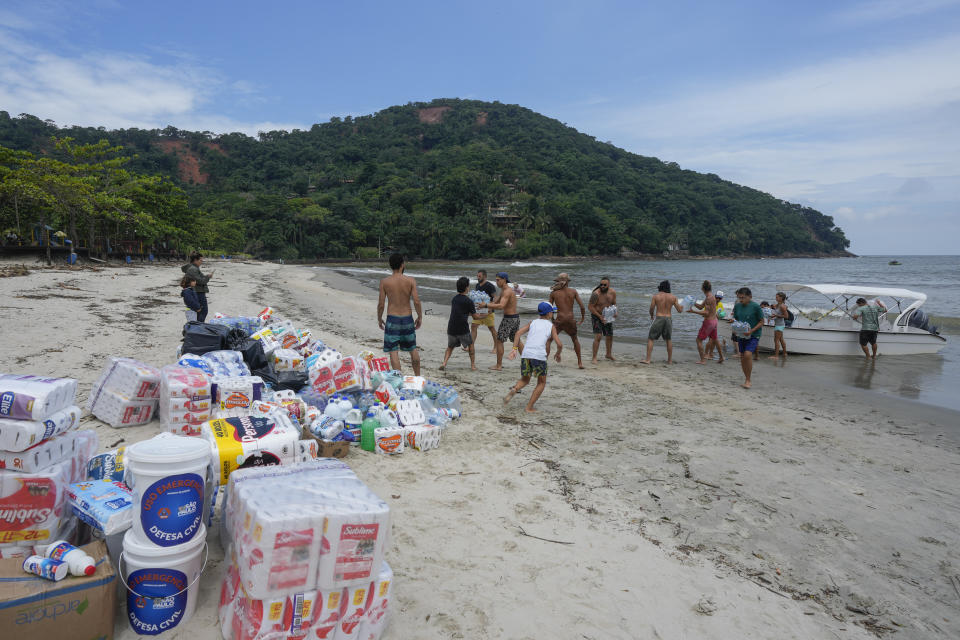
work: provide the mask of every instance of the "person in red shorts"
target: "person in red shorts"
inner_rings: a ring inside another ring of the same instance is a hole
[[[705,280],[702,285],[702,291],[705,297],[703,301],[697,303],[688,311],[700,315],[704,318],[696,340],[696,345],[700,358],[697,364],[706,364],[705,354],[715,348],[719,355],[718,363],[724,363],[724,357],[722,349],[717,348],[718,337],[717,332],[718,323],[717,306],[717,301],[712,291],[712,285],[709,280]]]

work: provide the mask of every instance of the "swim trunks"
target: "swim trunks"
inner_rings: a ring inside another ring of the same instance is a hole
[[[492,327],[496,326],[495,325],[495,318],[492,312],[480,318],[475,319],[471,320],[473,325]]]
[[[709,318],[704,320],[696,338],[701,341],[710,339],[717,340],[717,330],[718,322],[716,318]]]
[[[572,317],[561,322],[555,318],[553,322],[558,332],[562,331],[573,337],[577,337],[577,324]]]
[[[416,347],[415,323],[412,315],[404,316],[398,316],[388,315],[385,323],[383,352],[390,352],[399,350],[409,352],[415,351]]]
[[[595,315],[591,314],[592,326],[593,333],[605,336],[613,336],[613,323],[603,323],[601,318]]]
[[[648,333],[648,339],[652,340],[656,340],[662,337],[663,339],[668,341],[672,340],[672,318],[668,317],[657,317],[654,321]]]
[[[505,315],[500,323],[497,334],[497,341],[504,342],[512,341],[520,327],[520,319],[519,314],[514,314],[512,315]]]
[[[448,348],[452,349],[461,346],[464,348],[468,348],[474,343],[470,332],[462,335],[454,335],[448,334]]]
[[[743,338],[741,337],[738,342],[738,347],[739,353],[750,352],[755,353],[758,346],[759,338],[755,337],[747,338]]]
[[[877,341],[878,331],[870,330],[861,330],[859,333],[859,343],[861,346],[865,346],[868,344],[875,345]]]
[[[548,365],[546,361],[542,360],[521,358],[521,377],[546,377]]]

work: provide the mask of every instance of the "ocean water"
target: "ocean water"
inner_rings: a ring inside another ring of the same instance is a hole
[[[561,271],[569,273],[585,304],[601,277],[609,277],[618,297],[619,318],[615,326],[616,340],[644,343],[650,323],[647,309],[660,281],[669,279],[675,296],[700,295],[700,285],[705,278],[712,282],[714,291],[724,291],[727,310],[732,310],[735,290],[743,285],[752,288],[754,301],[773,300],[778,282],[827,283],[906,288],[927,294],[924,310],[949,342],[940,355],[882,357],[868,369],[861,359],[797,355],[798,366],[815,367],[826,379],[874,391],[896,394],[904,399],[960,410],[960,395],[955,392],[956,381],[960,378],[960,256],[866,256],[857,258],[821,259],[660,260],[650,261],[613,260],[540,262],[536,261],[429,263],[410,262],[406,272],[417,279],[422,299],[447,304],[455,291],[456,278],[467,275],[474,285],[477,268],[485,268],[492,279],[497,271],[507,271],[512,281],[519,282],[526,291],[526,298],[547,299],[554,276]],[[692,346],[701,318],[692,314],[674,314],[674,343],[680,348]],[[390,269],[366,264],[331,267],[373,288]],[[820,299],[805,296],[796,302],[804,309],[819,306]],[[893,258],[903,263],[899,267],[887,264]],[[581,329],[589,333],[589,317]]]

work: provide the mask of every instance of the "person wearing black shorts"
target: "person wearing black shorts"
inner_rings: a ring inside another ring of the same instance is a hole
[[[439,369],[444,370],[455,348],[461,347],[468,351],[471,364],[471,370],[476,370],[474,342],[470,330],[468,317],[477,318],[475,304],[466,294],[469,288],[469,279],[461,276],[456,282],[457,295],[451,300],[451,311],[447,329],[448,343],[443,362]]]

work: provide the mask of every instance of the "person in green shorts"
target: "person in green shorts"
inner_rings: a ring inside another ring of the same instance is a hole
[[[676,308],[678,312],[683,312],[682,307],[677,297],[672,294],[669,281],[665,280],[658,285],[658,293],[653,296],[649,310],[650,316],[653,322],[648,334],[646,357],[641,363],[650,364],[654,341],[662,337],[666,343],[668,358],[668,364],[673,364],[672,355],[672,309]]]
[[[859,320],[861,324],[861,328],[859,336],[859,343],[866,358],[876,358],[878,353],[877,340],[879,329],[879,317],[881,310],[886,313],[887,309],[878,299],[875,305],[868,305],[865,299],[861,297],[856,300],[857,307],[852,314],[853,320]],[[872,357],[868,348],[868,343],[872,348]]]

